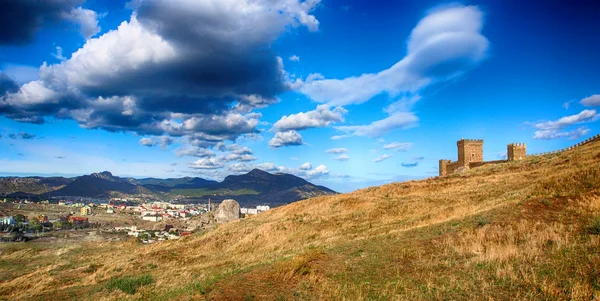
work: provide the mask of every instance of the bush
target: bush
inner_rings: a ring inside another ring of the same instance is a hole
[[[126,276],[119,278],[115,278],[108,281],[104,286],[111,292],[118,289],[128,294],[135,294],[138,287],[152,284],[154,282],[150,274],[146,274],[139,277],[130,276]]]
[[[600,216],[596,217],[588,228],[588,232],[591,234],[598,235],[600,235]]]

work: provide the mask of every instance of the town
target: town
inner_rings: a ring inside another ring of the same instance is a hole
[[[76,200],[46,200],[38,202],[27,199],[6,199],[0,200],[0,242],[21,242],[37,240],[41,241],[66,232],[91,231],[97,236],[103,237],[107,240],[121,240],[127,237],[135,237],[139,243],[152,243],[168,240],[178,239],[183,236],[189,235],[195,231],[212,227],[215,222],[223,222],[215,218],[215,212],[219,210],[219,204],[208,201],[206,204],[180,204],[157,201],[139,204],[132,203],[125,199],[110,200],[103,202],[98,200],[86,202],[82,199]],[[269,210],[270,206],[262,205],[252,208],[240,208],[238,204],[232,215],[238,218],[248,217]]]

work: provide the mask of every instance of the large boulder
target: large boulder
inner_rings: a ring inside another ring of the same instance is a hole
[[[232,199],[226,199],[220,204],[215,213],[215,218],[218,223],[230,222],[231,221],[236,220],[240,218],[240,207],[239,203]]]

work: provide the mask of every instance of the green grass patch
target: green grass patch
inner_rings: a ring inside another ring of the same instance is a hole
[[[135,294],[138,287],[149,285],[153,283],[153,280],[150,274],[146,274],[138,277],[130,276],[126,276],[118,278],[114,278],[108,281],[105,286],[110,292],[114,291],[118,289],[128,294]]]

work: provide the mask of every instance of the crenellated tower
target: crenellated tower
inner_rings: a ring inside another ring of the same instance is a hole
[[[510,161],[520,160],[525,158],[527,154],[526,153],[526,144],[524,143],[512,143],[507,145],[507,160]]]
[[[469,167],[469,163],[476,162],[483,162],[483,140],[477,139],[462,139],[457,142],[458,152],[458,167]]]

